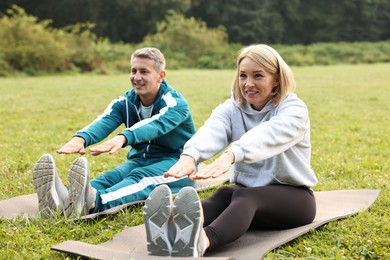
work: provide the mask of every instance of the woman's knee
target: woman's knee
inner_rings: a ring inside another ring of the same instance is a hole
[[[231,186],[223,186],[217,189],[215,193],[214,192],[213,197],[217,197],[220,198],[220,197],[224,198],[228,197],[231,198],[232,194],[238,189],[237,185],[233,185]]]

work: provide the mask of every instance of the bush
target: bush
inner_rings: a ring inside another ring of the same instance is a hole
[[[231,44],[224,47],[222,47],[218,49],[212,53],[206,55],[202,55],[198,60],[196,67],[200,68],[209,69],[231,69],[235,68],[237,56],[239,51],[242,47],[241,45],[235,44]]]
[[[165,21],[159,22],[156,29],[156,34],[148,35],[144,38],[143,45],[148,46],[153,46],[159,48],[166,56],[176,60],[177,65],[189,67],[197,67],[199,58],[205,55],[212,55],[220,49],[227,47],[227,34],[223,28],[209,29],[204,22],[193,18],[186,18],[181,14],[172,11],[168,13]],[[175,63],[167,58],[170,65]]]
[[[83,71],[99,70],[104,72],[104,66],[103,62],[97,55],[95,51],[96,36],[89,31],[93,25],[89,24],[79,24],[68,27],[62,30],[50,28],[50,20],[40,21],[35,17],[26,14],[24,10],[14,5],[11,9],[7,10],[7,15],[1,15],[0,20],[0,48],[2,51],[2,60],[7,63],[9,68],[16,71],[22,71],[29,74],[36,74],[42,72],[46,72],[50,73],[76,69]]]
[[[66,44],[67,48],[71,50],[69,56],[71,64],[82,72],[86,72],[95,71],[102,73],[106,73],[107,71],[105,66],[105,62],[98,52],[96,46],[100,40],[90,31],[94,28],[94,24],[88,23],[81,23],[69,26],[63,29],[63,40]]]
[[[59,71],[65,67],[69,67],[68,51],[63,41],[59,39],[61,35],[57,30],[48,30],[49,21],[36,22],[38,18],[26,15],[23,9],[14,6],[13,8],[7,11],[8,16],[2,16],[0,22],[0,46],[4,55],[3,59],[7,62],[9,66],[18,71],[29,71],[32,73],[35,71],[43,71],[54,72]]]
[[[0,77],[8,76],[8,75],[12,74],[12,69],[4,58],[4,55],[1,51],[0,54]]]
[[[356,64],[373,63],[390,62],[390,41],[384,41],[382,42],[350,42],[328,43],[316,43],[309,45],[293,45],[289,46],[283,45],[276,45],[274,46],[289,65],[299,66],[322,65],[345,64]]]
[[[97,54],[105,63],[110,71],[117,71],[122,73],[124,72],[128,72],[130,68],[130,58],[132,53],[137,49],[137,45],[132,44],[118,43],[111,43],[106,39],[102,39],[96,43],[95,49]]]
[[[55,73],[67,71],[108,73],[110,71],[118,71],[122,73],[129,70],[129,59],[133,51],[141,47],[150,46],[159,48],[165,54],[169,69],[192,68],[217,69],[230,69],[235,68],[235,63],[238,52],[243,46],[239,44],[228,44],[227,34],[223,28],[208,28],[204,22],[193,18],[186,18],[182,15],[172,11],[168,13],[165,20],[156,24],[156,34],[146,36],[141,44],[111,43],[108,39],[98,38],[91,31],[95,25],[88,23],[78,24],[59,29],[50,28],[51,20],[40,21],[35,17],[26,14],[24,10],[15,5],[4,14],[0,14],[0,76],[6,76],[18,72],[34,75],[42,73]],[[272,45],[291,66],[331,65],[331,64],[350,63],[354,64],[367,63],[390,62],[390,40],[380,42],[361,42],[317,43],[309,45]]]

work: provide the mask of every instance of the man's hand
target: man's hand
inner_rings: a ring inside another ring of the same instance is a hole
[[[122,148],[125,143],[126,143],[126,139],[125,136],[121,135],[118,135],[114,137],[101,144],[95,146],[90,148],[89,149],[92,155],[95,156],[99,155],[103,153],[107,153],[111,154]]]
[[[193,157],[186,155],[182,154],[184,155],[181,155],[177,163],[170,168],[165,174],[164,172],[164,177],[170,177],[181,178],[185,176],[189,177],[190,181],[194,181],[195,180],[193,177],[196,173],[195,159]]]
[[[69,154],[78,153],[82,155],[84,155],[86,151],[84,147],[85,141],[83,138],[79,137],[73,137],[71,140],[62,147],[55,151],[59,154]]]

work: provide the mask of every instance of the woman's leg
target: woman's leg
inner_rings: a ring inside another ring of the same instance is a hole
[[[239,189],[233,192],[231,202],[229,206],[209,225],[205,229],[207,236],[210,241],[209,251],[231,242],[242,236],[249,228],[264,229],[284,229],[296,227],[310,223],[314,219],[316,211],[315,200],[314,196],[311,190],[307,188],[289,186],[287,185],[271,185],[271,186],[247,188]]]
[[[217,189],[216,192],[209,197],[201,201],[204,215],[204,222],[203,226],[205,227],[212,223],[225,209],[229,206],[233,192],[239,189],[244,187],[240,185],[232,185],[230,186],[223,186]]]

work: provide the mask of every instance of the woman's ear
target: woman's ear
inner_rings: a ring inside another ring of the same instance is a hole
[[[277,86],[275,86],[272,90],[271,94],[274,95],[276,95],[278,92],[280,87],[279,86],[278,84]]]
[[[280,75],[278,74],[275,76],[274,87],[279,87],[280,83]]]

